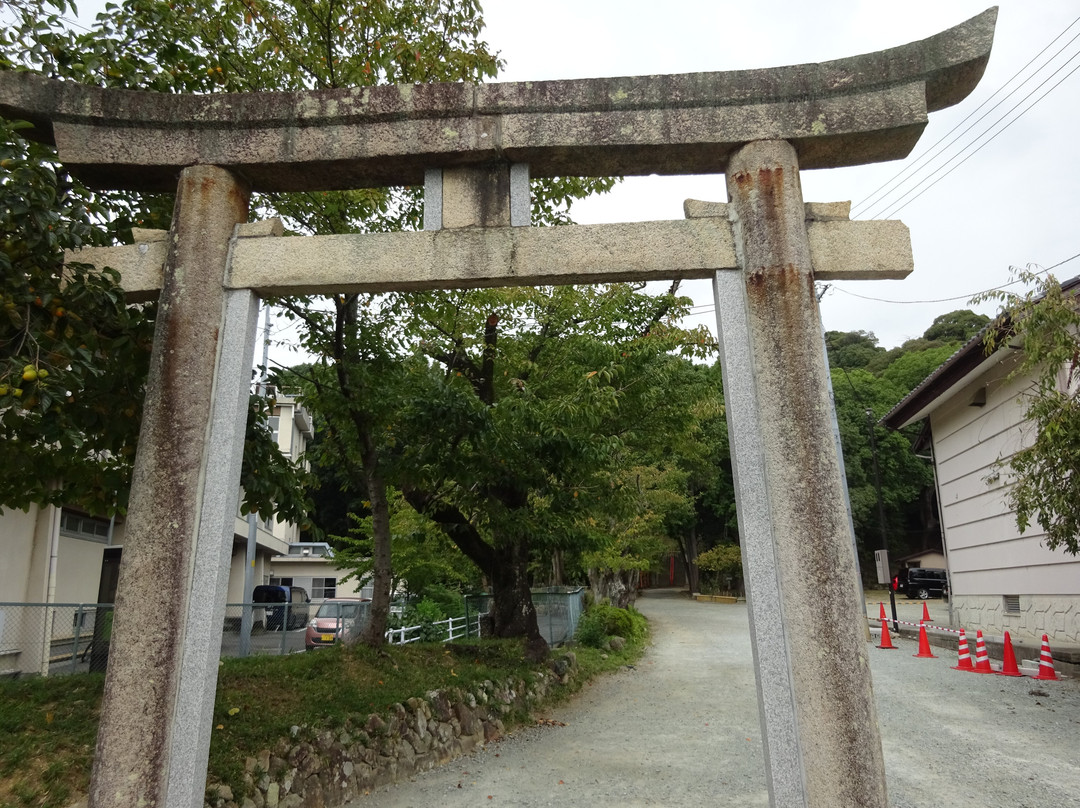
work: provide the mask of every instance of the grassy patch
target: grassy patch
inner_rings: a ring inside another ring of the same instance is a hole
[[[44,808],[59,808],[69,803],[73,794],[86,793],[98,721],[98,712],[104,680],[102,675],[88,674],[69,677],[27,679],[0,683],[0,804],[3,808],[29,806]]]
[[[385,714],[392,705],[443,687],[473,690],[483,681],[525,677],[538,667],[524,662],[523,646],[519,641],[485,640],[462,644],[415,644],[378,649],[333,647],[311,653],[223,660],[220,670],[209,763],[210,778],[230,785],[236,794],[242,794],[243,760],[289,736],[293,725],[320,730],[362,725],[371,713]],[[0,682],[0,808],[62,808],[87,791],[104,677],[91,674]],[[585,680],[636,661],[644,650],[646,638],[634,639],[619,653],[575,646],[581,674],[558,693],[563,699],[579,689]]]

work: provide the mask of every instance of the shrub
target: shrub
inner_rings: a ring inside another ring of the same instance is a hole
[[[743,588],[741,552],[738,544],[722,544],[698,555],[695,562],[700,570],[708,575],[703,576],[714,590],[734,592],[741,592]]]
[[[423,590],[423,599],[438,604],[443,616],[438,619],[455,618],[464,616],[464,599],[459,591],[440,584],[431,584]]]
[[[604,604],[597,604],[585,612],[580,619],[575,637],[579,643],[590,647],[601,648],[609,636],[619,636],[629,641],[638,641],[646,637],[647,623],[644,617],[632,608],[622,609]]]

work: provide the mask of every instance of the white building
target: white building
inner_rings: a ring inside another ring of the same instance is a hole
[[[96,518],[71,507],[32,506],[27,512],[8,510],[0,515],[0,652],[0,673],[44,670],[58,643],[73,637],[92,622],[94,610],[78,608],[78,604],[112,603],[124,540],[124,521]],[[355,584],[340,585],[344,572],[336,569],[329,546],[299,543],[299,526],[270,519],[256,518],[256,544],[253,585],[277,583],[303,587],[314,602],[329,597],[359,595]],[[280,450],[294,460],[301,457],[313,433],[310,415],[289,395],[278,393],[271,425]],[[249,526],[248,516],[236,514],[228,591],[228,603],[244,602],[244,573]],[[20,604],[39,604],[30,608]]]
[[[987,357],[980,334],[971,340],[899,403],[882,421],[894,430],[927,418],[935,466],[945,551],[950,576],[954,625],[1000,635],[1008,630],[1013,638],[1037,642],[1045,632],[1052,643],[1073,644],[1080,642],[1080,559],[1060,550],[1050,551],[1043,544],[1044,535],[1035,523],[1022,535],[1004,497],[1008,489],[1008,471],[997,467],[997,460],[1007,460],[1029,440],[1022,394],[1032,381],[1029,377],[1007,378],[1018,362],[1017,351],[1007,345]],[[1080,285],[1076,278],[1064,287]]]

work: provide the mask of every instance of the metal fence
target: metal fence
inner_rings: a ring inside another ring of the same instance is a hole
[[[480,637],[482,614],[475,613],[464,617],[452,618],[427,624],[391,629],[386,632],[387,641],[392,644],[407,644],[420,641],[449,642],[461,638],[475,636]]]
[[[0,678],[34,675],[44,676],[105,671],[112,626],[113,604],[53,604],[0,602]],[[309,629],[319,604],[275,604],[233,603],[226,606],[221,643],[221,656],[278,655],[304,651],[308,646],[321,644],[316,637],[332,633],[340,636],[346,619],[338,617],[327,626]],[[442,642],[480,635],[481,614],[475,611],[470,615],[429,624],[389,629],[386,633],[388,643],[403,644],[424,640]],[[370,603],[361,601],[359,612],[350,626],[352,636],[357,636],[369,617]]]
[[[0,602],[0,678],[27,675],[46,675],[105,670],[109,638],[111,634],[113,605],[109,604],[78,604],[64,603],[44,604]]]
[[[549,645],[554,646],[570,642],[573,638],[581,615],[584,610],[585,589],[581,587],[549,587],[532,591],[532,600],[536,610],[539,631]],[[465,608],[466,618],[472,615],[489,612],[493,595],[486,593],[465,595]]]

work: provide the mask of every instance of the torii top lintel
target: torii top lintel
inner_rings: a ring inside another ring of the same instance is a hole
[[[836,167],[903,158],[914,146],[927,122],[928,113],[958,103],[977,85],[989,57],[997,14],[996,6],[953,28],[923,40],[887,50],[826,62],[757,70],[520,83],[403,85],[302,92],[184,95],[100,88],[52,80],[27,72],[0,72],[0,115],[32,121],[31,135],[56,144],[60,159],[85,182],[100,188],[172,191],[181,167],[211,163],[240,173],[256,191],[320,190],[422,184],[425,169],[505,161],[528,164],[533,177],[723,173],[731,151],[752,140],[785,139],[796,145],[801,168]]]

